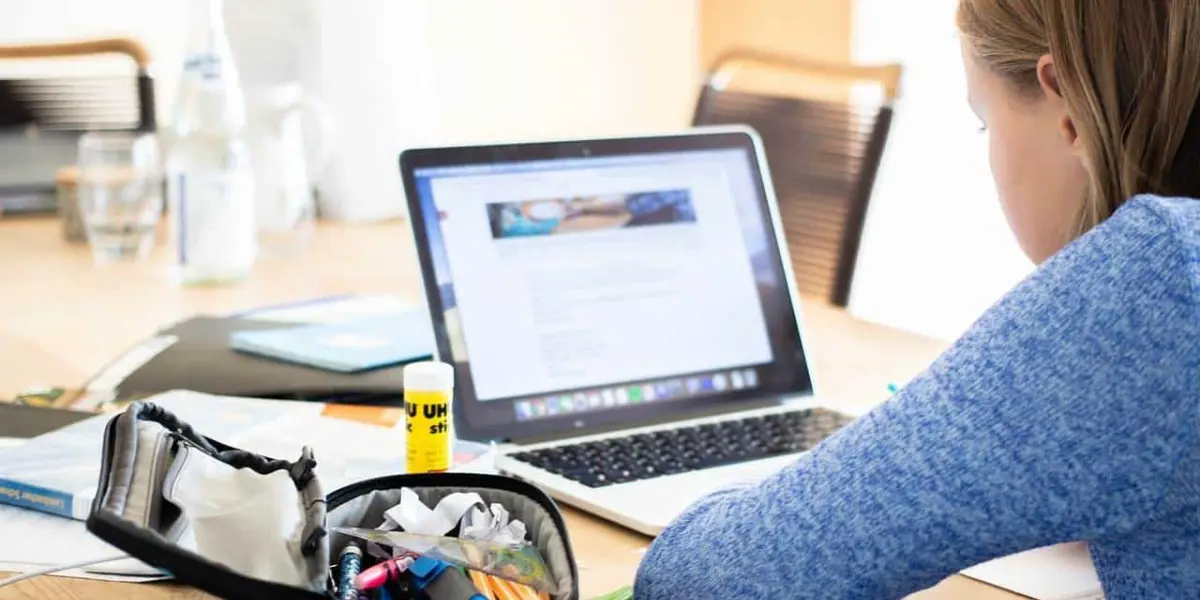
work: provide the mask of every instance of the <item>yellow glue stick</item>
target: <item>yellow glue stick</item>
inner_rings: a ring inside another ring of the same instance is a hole
[[[403,381],[406,416],[406,472],[410,474],[447,471],[451,468],[453,443],[451,409],[454,381],[453,366],[433,360],[408,364],[403,371]]]

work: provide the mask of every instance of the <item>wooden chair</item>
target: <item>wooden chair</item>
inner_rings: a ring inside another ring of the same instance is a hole
[[[136,68],[136,80],[132,89],[137,105],[135,118],[131,121],[106,106],[100,109],[90,109],[89,104],[112,103],[111,95],[95,93],[99,90],[112,88],[113,77],[86,77],[73,81],[56,78],[33,78],[19,80],[21,92],[35,108],[57,103],[54,116],[61,115],[66,129],[77,128],[128,129],[145,132],[154,131],[156,126],[153,80],[149,73],[150,55],[143,45],[135,40],[126,38],[108,38],[91,40],[56,43],[9,45],[0,45],[0,60],[62,58],[115,54],[125,55],[132,60]],[[92,110],[98,118],[96,122],[85,124],[70,120],[69,109]],[[90,92],[96,96],[88,98]]]
[[[754,128],[762,137],[799,290],[804,294],[825,297],[837,307],[848,303],[865,218],[874,183],[891,124],[894,101],[898,98],[902,67],[895,64],[872,66],[825,63],[741,50],[719,59],[709,73],[694,114],[693,125],[744,124]]]
[[[134,69],[128,74],[59,74],[57,67],[35,63],[14,66],[15,76],[0,77],[0,213],[34,213],[53,212],[56,207],[56,174],[61,168],[76,163],[78,137],[87,131],[121,131],[152,132],[156,131],[154,83],[150,73],[150,55],[139,42],[124,37],[55,43],[0,45],[0,62],[52,59],[63,62],[103,55],[123,55],[132,61]]]

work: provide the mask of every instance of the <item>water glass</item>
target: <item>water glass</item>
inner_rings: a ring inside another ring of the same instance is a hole
[[[159,147],[155,135],[129,132],[91,132],[81,136],[78,146],[78,171],[77,196],[79,214],[95,259],[98,264],[115,261],[144,259],[153,247],[159,222],[162,214],[163,184]]]

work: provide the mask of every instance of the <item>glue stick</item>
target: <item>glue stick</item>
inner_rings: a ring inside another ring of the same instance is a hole
[[[410,474],[447,471],[451,467],[453,443],[451,409],[454,380],[453,366],[433,360],[408,364],[403,371],[404,398],[406,415],[406,472]]]

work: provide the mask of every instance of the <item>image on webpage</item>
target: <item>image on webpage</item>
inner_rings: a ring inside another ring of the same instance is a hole
[[[685,189],[601,195],[569,198],[543,199],[493,203],[486,206],[492,237],[498,239],[581,233],[658,225],[696,222],[696,215],[689,191]]]

